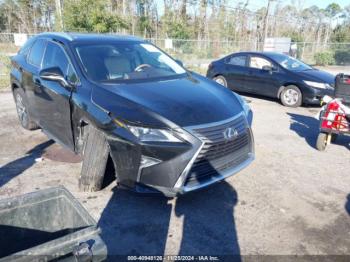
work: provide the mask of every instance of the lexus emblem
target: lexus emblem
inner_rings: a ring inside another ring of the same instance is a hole
[[[238,137],[239,133],[238,132],[235,128],[231,127],[228,128],[224,130],[226,131],[223,132],[224,136],[225,139],[228,140],[232,140]]]

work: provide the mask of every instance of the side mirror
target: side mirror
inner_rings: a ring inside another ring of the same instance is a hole
[[[178,59],[175,59],[175,60],[179,65],[183,67],[184,66],[182,61]]]
[[[267,71],[273,71],[273,68],[272,67],[268,65],[264,65],[262,68],[262,70]]]
[[[39,75],[41,79],[49,81],[54,81],[58,82],[64,87],[69,87],[71,86],[65,78],[63,73],[59,67],[49,67],[51,68],[44,69],[40,71]]]
[[[271,73],[276,72],[279,70],[277,68],[273,66],[266,65],[262,67],[262,70],[267,71],[271,74]]]

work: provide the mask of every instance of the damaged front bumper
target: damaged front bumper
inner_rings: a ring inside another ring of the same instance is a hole
[[[254,159],[254,141],[252,132],[244,114],[242,113],[234,117],[223,121],[197,126],[183,128],[181,136],[187,142],[181,143],[166,143],[162,142],[136,143],[127,139],[115,138],[109,139],[111,154],[115,164],[117,178],[119,183],[142,193],[161,193],[168,197],[172,197],[206,187],[237,173],[241,170],[249,165]],[[227,136],[229,131],[232,137]]]

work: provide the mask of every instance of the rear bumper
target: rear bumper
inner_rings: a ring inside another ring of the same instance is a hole
[[[182,145],[135,145],[135,154],[146,155],[155,158],[162,158],[160,163],[148,167],[142,168],[135,162],[135,166],[126,167],[124,162],[124,170],[116,170],[117,176],[120,183],[141,193],[161,193],[168,197],[173,197],[207,187],[237,173],[249,165],[254,159],[254,141],[252,132],[245,116],[242,113],[237,116],[219,123],[211,123],[210,125],[190,127],[185,128],[188,144]],[[231,123],[237,125],[237,130],[239,130],[239,134],[236,140],[222,142],[221,136],[224,136],[221,129],[226,128]],[[220,142],[215,143],[207,138],[199,135],[197,130],[210,130],[216,138],[219,137]],[[116,150],[112,152],[112,159],[118,159],[121,150]],[[220,156],[215,160],[216,155]],[[222,146],[223,153],[220,151]],[[143,158],[139,156],[138,159]],[[117,146],[115,148],[121,148]]]

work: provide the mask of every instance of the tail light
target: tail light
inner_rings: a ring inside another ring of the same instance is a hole
[[[332,125],[338,120],[338,116],[339,104],[335,101],[330,103],[327,106],[326,111],[324,115],[324,119],[322,122],[322,127],[325,128],[332,128]]]

